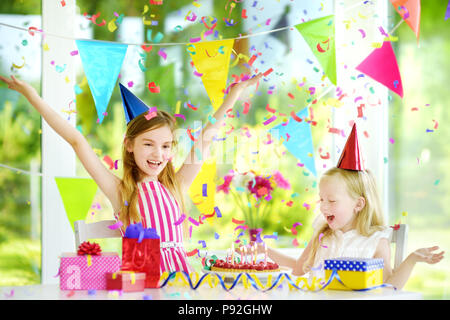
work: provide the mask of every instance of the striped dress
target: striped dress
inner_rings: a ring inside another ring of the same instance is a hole
[[[165,271],[169,272],[180,271],[192,272],[193,270],[189,263],[183,244],[183,231],[182,224],[175,225],[174,223],[181,218],[181,213],[178,203],[169,191],[158,181],[145,181],[137,183],[138,189],[138,210],[141,215],[141,221],[144,228],[154,228],[160,236],[161,246],[161,256],[160,267],[161,273]],[[166,242],[171,242],[172,247],[163,247]]]

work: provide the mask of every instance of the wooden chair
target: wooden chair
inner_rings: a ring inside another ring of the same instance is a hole
[[[407,247],[408,225],[404,224],[400,224],[398,229],[396,231],[394,228],[392,235],[391,241],[395,246],[394,266],[394,270],[396,268],[403,262],[405,253],[406,253]]]
[[[85,241],[89,239],[114,238],[121,238],[121,233],[119,229],[113,229],[107,228],[117,222],[114,220],[104,220],[97,222],[91,223],[87,223],[83,220],[79,220],[74,222],[75,235],[75,239],[76,251],[80,244]]]

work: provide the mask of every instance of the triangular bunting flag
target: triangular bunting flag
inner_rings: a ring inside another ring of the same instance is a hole
[[[77,45],[87,80],[96,106],[99,122],[102,123],[106,110],[123,62],[127,49],[128,45],[124,44],[108,43],[94,41],[80,40],[76,40]]]
[[[445,15],[445,20],[449,19],[450,17],[450,0],[449,1],[447,7],[447,9]]]
[[[91,206],[98,187],[93,179],[79,178],[72,178],[54,177],[62,199],[68,220],[73,230],[74,228],[74,221],[81,220],[85,220]]]
[[[401,77],[398,66],[395,54],[391,44],[389,41],[385,41],[381,48],[374,49],[370,55],[355,68],[367,75],[396,93],[401,97],[403,97],[403,90]]]
[[[308,116],[308,108],[304,108],[296,114],[298,118],[303,120],[299,121],[291,117],[287,125],[283,126],[283,124],[278,125],[269,130],[272,136],[279,137],[284,139],[283,145],[297,158],[303,163],[308,170],[316,176],[317,175],[315,166],[313,142],[312,144],[311,125],[305,120]]]
[[[395,9],[402,17],[402,18],[414,32],[418,42],[419,38],[420,28],[421,4],[421,0],[390,0]]]
[[[201,77],[204,86],[213,106],[214,110],[217,110],[223,102],[224,93],[223,91],[226,87],[230,61],[230,57],[234,42],[234,39],[227,40],[192,43],[188,44],[189,52],[198,75]]]
[[[215,202],[216,186],[215,182],[216,176],[216,164],[215,160],[209,159],[203,163],[200,171],[197,175],[193,182],[188,191],[191,199],[198,209],[200,213],[208,215],[214,212]]]
[[[332,83],[336,85],[337,81],[336,68],[335,35],[335,18],[333,14],[328,16],[299,24],[295,26],[309,46],[321,65],[325,73]]]

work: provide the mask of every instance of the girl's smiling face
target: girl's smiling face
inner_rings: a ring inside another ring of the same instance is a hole
[[[152,180],[158,180],[158,176],[167,164],[172,158],[173,134],[168,126],[164,126],[147,131],[137,136],[131,145],[127,146],[127,151],[133,153],[135,162],[142,174],[141,179],[148,178]]]
[[[346,232],[354,228],[354,223],[357,212],[361,210],[364,205],[364,198],[354,199],[348,193],[346,184],[342,179],[336,176],[327,176],[321,179],[319,186],[320,206],[320,211],[324,216],[329,226],[333,230],[339,230]]]

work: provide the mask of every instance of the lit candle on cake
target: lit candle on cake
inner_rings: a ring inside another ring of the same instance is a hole
[[[244,261],[243,256],[243,247],[241,246],[239,247],[241,258],[241,265]]]
[[[232,241],[231,254],[231,263],[234,263],[234,244]]]
[[[257,245],[255,242],[253,248],[254,253],[254,257],[253,264],[256,265],[257,253]]]
[[[266,243],[264,243],[265,256],[264,259],[264,265],[267,265],[267,256],[268,252]]]
[[[247,250],[246,246],[243,247],[244,255],[244,263],[248,262],[247,261]]]

